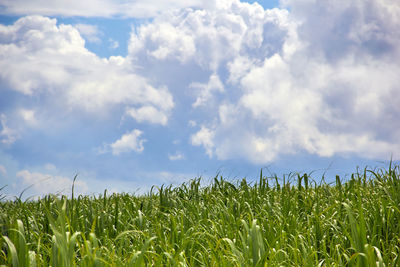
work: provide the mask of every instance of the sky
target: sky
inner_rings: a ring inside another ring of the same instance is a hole
[[[24,197],[38,197],[48,193],[70,194],[73,177],[78,174],[74,190],[81,194],[97,194],[106,189],[110,192],[145,193],[154,185],[177,185],[200,176],[206,181],[219,174],[230,180],[246,178],[255,182],[262,168],[265,175],[298,173],[310,173],[318,181],[323,175],[329,182],[338,174],[344,179],[359,168],[388,166],[389,160],[398,161],[400,156],[400,2],[396,0],[283,0],[279,1],[199,0],[90,0],[86,1],[2,0],[0,4],[0,182],[0,196],[15,197],[25,190]]]

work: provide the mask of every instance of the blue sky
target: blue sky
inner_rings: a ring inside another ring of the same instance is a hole
[[[400,159],[400,62],[400,4],[394,0],[385,1],[371,0],[341,2],[328,0],[243,1],[233,0],[179,0],[121,1],[101,0],[79,1],[5,0],[0,5],[0,185],[8,185],[0,193],[12,197],[29,187],[26,196],[38,196],[49,193],[69,193],[73,177],[78,173],[77,192],[88,194],[102,192],[105,188],[117,192],[145,192],[153,185],[178,184],[200,176],[207,180],[219,173],[229,179],[256,179],[262,167],[265,173],[287,174],[291,172],[313,172],[314,179],[319,179],[324,173],[329,181],[338,173],[343,177],[355,171],[357,166],[385,167],[392,156],[395,161]]]

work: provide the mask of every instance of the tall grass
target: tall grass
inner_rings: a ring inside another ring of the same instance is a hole
[[[335,184],[318,183],[307,175],[292,175],[282,180],[277,177],[267,178],[260,174],[259,182],[252,184],[244,179],[235,183],[216,177],[209,186],[201,187],[199,179],[195,179],[178,187],[164,186],[152,189],[146,196],[135,196],[124,194],[104,194],[97,196],[47,196],[38,200],[24,202],[20,199],[0,202],[0,265],[9,266],[187,266],[398,266],[400,249],[400,167],[390,165],[388,169],[368,170],[353,174],[348,181],[342,181],[337,175]]]

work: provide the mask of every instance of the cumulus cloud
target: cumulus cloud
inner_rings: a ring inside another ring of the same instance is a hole
[[[156,87],[151,85],[146,78],[136,74],[131,65],[122,57],[111,57],[107,59],[101,58],[90,52],[84,46],[85,42],[76,28],[70,25],[57,25],[56,20],[40,16],[28,16],[20,19],[12,25],[0,27],[0,68],[4,71],[0,72],[0,82],[2,86],[28,96],[40,95],[41,99],[52,99],[59,107],[63,106],[65,110],[80,109],[96,115],[104,113],[116,106],[129,106],[134,105],[138,107],[152,105],[157,106],[161,117],[165,118],[174,105],[172,96],[165,86]],[[25,117],[32,115],[25,112]],[[147,118],[142,116],[142,121]]]
[[[255,66],[239,81],[244,92],[238,104],[245,111],[249,111],[254,121],[261,122],[260,126],[249,127],[253,137],[254,151],[262,150],[263,154],[276,155],[304,151],[322,156],[350,153],[369,158],[389,158],[391,153],[398,153],[400,146],[396,137],[400,130],[397,124],[393,124],[393,118],[400,115],[400,110],[393,101],[387,101],[392,97],[398,100],[399,82],[398,74],[399,70],[398,52],[400,41],[400,34],[391,34],[389,39],[387,33],[400,24],[396,16],[386,16],[388,9],[381,1],[357,1],[340,5],[333,1],[321,4],[304,1],[292,1],[290,6],[293,19],[300,19],[304,22],[297,28],[299,43],[296,51],[289,53],[277,51],[273,56],[265,58],[263,65]],[[374,34],[359,33],[361,28],[370,28],[374,23]],[[356,42],[353,36],[365,36]],[[371,43],[378,45],[374,50]],[[370,9],[371,5],[377,8]]]
[[[314,1],[302,0],[298,1],[288,0],[284,0],[284,4],[290,8],[292,17],[302,21],[301,25],[298,32],[302,39],[306,42],[309,47],[308,51],[321,56],[331,61],[341,60],[343,56],[350,55],[361,57],[368,56],[388,59],[394,55],[399,56],[399,51],[398,42],[400,33],[397,29],[400,22],[399,16],[400,12],[400,6],[397,0],[390,0],[386,1],[374,0],[363,1],[359,0],[340,3],[331,0],[325,1]]]
[[[140,137],[143,133],[142,131],[135,129],[125,134],[119,139],[110,145],[111,150],[113,155],[118,155],[122,153],[127,153],[133,151],[137,152],[138,153],[142,152],[144,149],[143,143],[147,141],[145,139],[141,139]]]
[[[161,111],[152,106],[145,106],[137,109],[133,108],[130,108],[126,110],[126,114],[130,116],[139,122],[141,122],[146,121],[150,123],[157,124],[166,125],[168,120],[168,117]]]
[[[101,59],[84,48],[84,41],[76,28],[68,25],[57,25],[55,20],[36,16],[20,19],[13,25],[0,27],[0,77],[0,81],[9,88],[27,96],[39,94],[56,95],[71,108],[77,108],[97,114],[118,106],[138,122],[167,125],[175,103],[172,94],[189,112],[180,115],[193,127],[202,126],[190,136],[191,145],[203,147],[209,156],[221,159],[240,158],[257,163],[272,161],[283,155],[306,152],[324,157],[349,154],[373,158],[386,158],[399,151],[400,126],[397,122],[400,115],[399,75],[400,71],[400,6],[396,0],[382,1],[378,0],[338,2],[318,0],[281,1],[289,8],[264,10],[262,6],[233,0],[204,1],[199,8],[187,8],[171,10],[158,15],[152,20],[133,29],[129,43],[129,56]],[[143,141],[136,129],[107,147],[115,154],[143,150]],[[197,97],[194,102],[186,101],[188,95]],[[205,109],[192,109],[201,106]]]
[[[215,145],[213,141],[215,135],[214,131],[204,126],[202,126],[200,130],[195,134],[191,136],[191,144],[195,146],[204,146],[208,155],[212,158],[213,153],[213,149]]]
[[[201,17],[204,24],[214,29],[229,28],[229,34],[240,33],[220,55],[207,54],[212,64],[204,65],[200,59],[204,51],[218,51],[224,43],[221,38],[213,37],[213,42],[207,42],[213,49],[207,49],[197,45],[200,35],[193,34],[197,50],[192,59],[205,69],[229,73],[230,98],[223,98],[218,108],[217,116],[203,123],[203,127],[191,137],[191,144],[203,146],[209,156],[216,155],[219,159],[244,158],[256,163],[263,163],[271,161],[282,155],[305,152],[325,156],[351,154],[369,158],[389,158],[392,152],[395,158],[399,157],[400,145],[397,139],[400,132],[399,124],[393,123],[400,115],[400,109],[396,103],[399,99],[399,60],[400,34],[395,29],[400,26],[399,16],[400,12],[399,5],[392,1],[356,1],[340,5],[333,0],[326,4],[313,1],[287,1],[291,12],[284,10],[259,10],[260,6],[231,1],[226,1],[230,3],[215,11],[206,10]],[[178,28],[185,28],[188,18],[196,17],[194,10],[191,14],[172,19]],[[218,26],[207,20],[214,12],[222,13]],[[240,28],[228,23],[225,17],[235,17],[235,21],[243,21]],[[191,31],[185,31],[186,36],[198,31],[199,24]],[[252,11],[251,23],[244,16]],[[174,55],[173,49],[169,54]]]
[[[288,34],[288,11],[275,9],[266,11],[257,3],[251,4],[233,0],[219,1],[205,9],[187,9],[169,12],[155,18],[153,22],[139,27],[131,37],[129,48],[130,53],[137,62],[144,60],[178,60],[181,64],[194,62],[206,70],[218,71],[219,67],[225,64],[240,55],[262,58],[269,55],[275,51],[281,49],[285,38],[290,38],[292,33]],[[291,43],[288,39],[287,46]]]
[[[62,176],[53,176],[48,174],[37,172],[32,172],[28,170],[20,170],[16,175],[16,176],[25,188],[31,186],[31,189],[33,189],[33,194],[41,196],[48,194],[66,194],[70,193],[73,183],[73,179]],[[82,194],[88,192],[88,185],[83,181],[77,179],[74,185],[76,194]]]

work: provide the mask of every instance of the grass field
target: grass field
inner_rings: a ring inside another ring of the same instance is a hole
[[[249,183],[245,180],[230,182],[217,176],[209,186],[201,186],[200,179],[195,179],[180,186],[155,188],[145,196],[135,196],[127,194],[105,194],[93,196],[47,196],[38,200],[26,201],[19,199],[0,202],[0,266],[51,266],[55,267],[80,266],[400,266],[400,167],[391,165],[387,169],[363,170],[345,181],[336,176],[336,183],[327,184],[319,179],[315,181],[306,175],[290,175],[283,179],[260,176],[258,183]]]

